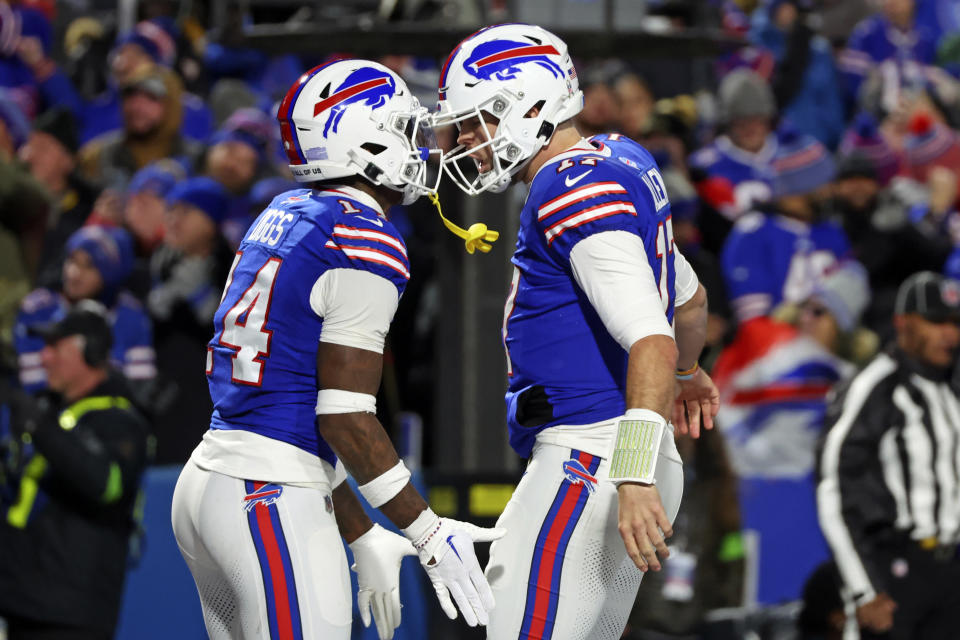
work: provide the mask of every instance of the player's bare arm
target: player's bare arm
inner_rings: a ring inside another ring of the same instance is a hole
[[[699,437],[701,424],[706,429],[713,429],[713,420],[719,409],[719,393],[710,376],[698,366],[697,361],[705,343],[708,310],[706,292],[701,283],[692,298],[676,308],[675,319],[676,338],[679,354],[677,367],[678,371],[691,373],[677,377],[677,396],[673,408],[673,423],[680,433],[688,433],[694,438]]]
[[[347,482],[343,482],[331,493],[334,505],[334,512],[338,528],[343,539],[350,544],[373,527],[373,523],[367,515],[355,494]]]
[[[399,571],[403,557],[416,554],[416,550],[408,540],[373,523],[348,483],[342,482],[332,492],[335,515],[339,531],[351,549],[354,560],[351,568],[357,573],[358,583],[357,606],[364,626],[369,627],[372,620],[376,624],[379,640],[389,640],[401,622]]]
[[[657,555],[665,559],[670,554],[664,540],[672,535],[672,528],[655,485],[632,482],[625,482],[618,485],[619,515],[619,530],[629,556],[641,571],[653,570],[658,572],[662,567]],[[678,356],[677,346],[672,338],[662,335],[651,335],[639,340],[631,347],[628,364],[626,395],[626,407],[653,410],[666,421],[673,399],[673,377]]]
[[[645,408],[653,410],[665,418],[668,416],[673,399],[673,377],[679,355],[677,343],[669,336],[661,335],[651,335],[637,341],[631,348],[629,357],[626,390],[626,408]]]
[[[502,530],[484,529],[465,523],[437,517],[409,481],[409,473],[401,462],[385,430],[371,411],[333,412],[318,408],[318,429],[360,485],[360,489],[371,505],[381,510],[410,540],[435,589],[442,608],[451,619],[457,617],[454,599],[468,625],[487,624],[494,599],[473,551],[473,542],[493,540],[503,535]],[[382,372],[382,355],[378,352],[320,341],[317,354],[318,385],[323,394],[325,389],[372,398],[378,389]],[[393,610],[387,615],[374,618],[387,617],[387,628],[399,619],[399,600],[393,599],[394,606],[381,603],[381,610]],[[351,520],[350,527],[361,527],[362,523]],[[369,534],[365,534],[354,543],[353,548]],[[369,531],[378,533],[378,526]]]
[[[323,415],[318,415],[318,426],[321,433],[359,484],[366,484],[396,466],[399,458],[387,434],[373,413],[362,412]],[[321,341],[318,351],[318,376],[320,389],[337,389],[359,393],[375,395],[379,387],[382,370],[382,354],[375,352]],[[400,528],[408,527],[428,505],[411,485],[407,484],[395,497],[380,507],[384,514]]]
[[[708,306],[706,291],[702,284],[699,284],[696,292],[692,298],[681,305],[677,305],[675,313],[675,326],[678,354],[677,369],[682,370],[687,370],[695,366],[705,343]]]

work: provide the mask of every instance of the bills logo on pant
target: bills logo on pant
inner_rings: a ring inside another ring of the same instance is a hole
[[[244,482],[247,493],[245,499],[248,525],[260,566],[268,619],[270,640],[304,640],[298,594],[292,561],[277,503],[282,491],[282,486],[271,483],[254,482],[249,480]]]
[[[282,486],[276,484],[268,483],[247,494],[243,499],[244,509],[250,513],[258,503],[268,506],[276,503],[282,493]]]
[[[524,612],[519,637],[525,640],[555,640],[553,634],[560,598],[560,582],[568,544],[597,482],[594,475],[600,466],[601,458],[578,450],[571,450],[570,458],[562,462],[565,478],[561,484],[539,531],[531,564]]]
[[[580,461],[576,459],[571,459],[563,462],[563,470],[567,481],[574,485],[584,484],[590,494],[596,490],[597,479],[591,475]]]

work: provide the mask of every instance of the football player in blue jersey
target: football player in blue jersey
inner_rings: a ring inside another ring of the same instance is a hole
[[[530,189],[522,212],[502,330],[509,381],[507,400],[510,441],[517,453],[531,461],[498,524],[507,534],[493,545],[486,574],[498,603],[490,615],[488,639],[547,638],[613,640],[621,636],[644,570],[660,570],[682,492],[682,468],[668,419],[672,414],[678,429],[698,435],[701,424],[710,429],[719,404],[716,387],[696,364],[705,336],[706,298],[694,272],[673,245],[669,201],[658,167],[645,149],[625,137],[612,135],[597,143],[582,138],[572,121],[584,102],[566,45],[554,35],[536,26],[509,24],[486,28],[467,38],[449,56],[440,78],[440,108],[434,123],[457,125],[459,145],[443,157],[444,171],[468,194],[504,190],[513,182],[525,182]]]
[[[350,580],[338,531],[352,547],[359,584],[358,604],[364,623],[369,625],[371,608],[381,638],[389,638],[400,621],[399,569],[402,556],[418,554],[447,616],[456,618],[455,601],[468,625],[486,624],[494,600],[474,553],[473,542],[493,540],[499,532],[436,516],[409,481],[410,476],[375,414],[385,336],[410,274],[405,244],[386,214],[390,206],[436,191],[427,184],[427,158],[437,151],[426,112],[399,77],[381,65],[361,60],[339,60],[314,68],[299,79],[279,106],[278,118],[292,173],[306,188],[279,194],[248,229],[237,251],[214,321],[214,335],[208,346],[207,372],[214,409],[209,430],[181,473],[173,499],[172,518],[177,541],[195,579],[201,599],[207,631],[212,638],[348,639],[351,631]],[[372,524],[344,479],[343,466],[354,476],[365,499],[400,527],[406,539]]]

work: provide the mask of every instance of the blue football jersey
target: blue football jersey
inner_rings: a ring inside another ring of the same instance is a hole
[[[716,187],[703,194],[710,205],[732,220],[752,209],[755,204],[770,200],[775,175],[772,168],[772,160],[778,146],[776,134],[770,134],[765,145],[759,152],[752,154],[738,148],[725,136],[721,136],[712,144],[693,153],[688,160],[689,167],[702,171]]]
[[[550,426],[588,424],[623,414],[628,355],[609,333],[573,277],[570,264],[570,252],[581,239],[606,231],[625,231],[641,237],[650,266],[659,285],[664,312],[669,322],[673,320],[675,276],[670,208],[663,181],[653,158],[638,144],[616,135],[617,148],[602,141],[562,154],[541,168],[531,183],[529,195],[521,213],[517,245],[512,259],[515,269],[505,308],[503,335],[507,356],[509,387],[506,396],[511,445],[523,458],[530,455],[537,433]]]
[[[215,333],[208,346],[207,375],[214,408],[211,420],[211,429],[240,429],[289,443],[334,464],[337,457],[317,432],[315,411],[317,391],[317,351],[323,320],[311,309],[310,294],[319,277],[329,269],[358,269],[371,272],[393,282],[401,295],[410,276],[405,244],[393,225],[374,210],[343,191],[298,189],[278,195],[251,225],[240,244],[214,320]]]
[[[121,370],[128,379],[139,380],[153,378],[156,374],[151,318],[139,301],[127,292],[120,292],[107,314],[112,330],[113,343],[110,354],[111,364]],[[24,298],[14,326],[14,346],[17,352],[21,386],[28,392],[38,392],[47,389],[46,374],[41,362],[41,352],[44,346],[43,338],[28,334],[29,327],[60,320],[68,313],[70,306],[68,300],[59,293],[43,288],[33,291]]]
[[[895,80],[903,87],[924,88],[927,82],[925,66],[935,64],[937,56],[937,46],[934,33],[922,24],[914,24],[909,32],[903,32],[893,26],[885,16],[878,14],[864,19],[856,25],[838,59],[838,67],[847,92],[848,103],[855,104],[862,83],[877,66],[885,61],[889,61],[884,73],[885,80]]]
[[[721,256],[721,263],[727,291],[741,321],[767,314],[783,301],[798,303],[810,296],[819,277],[839,260],[847,256],[851,247],[840,225],[828,221],[809,224],[774,214],[751,213],[738,220],[726,241]]]

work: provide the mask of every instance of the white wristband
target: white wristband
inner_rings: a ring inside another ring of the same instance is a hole
[[[373,508],[378,508],[393,498],[408,484],[411,474],[401,460],[395,466],[363,485],[357,486],[360,492]]]
[[[337,459],[336,465],[334,467],[334,474],[331,483],[331,488],[335,489],[341,485],[347,478],[347,474],[344,466],[341,460]]]
[[[408,526],[400,531],[411,541],[421,558],[428,562],[433,556],[437,545],[437,534],[443,521],[428,507]]]
[[[359,412],[376,413],[376,399],[373,395],[336,389],[324,389],[317,392],[316,415],[354,413]]]
[[[617,432],[610,457],[611,461],[609,476],[610,481],[617,485],[624,482],[637,482],[654,485],[656,465],[660,444],[666,424],[665,419],[650,409],[630,409],[617,421]]]

